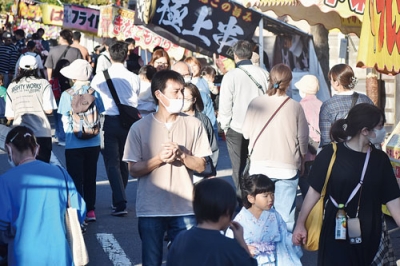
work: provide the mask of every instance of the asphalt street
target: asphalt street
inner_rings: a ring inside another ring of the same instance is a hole
[[[100,156],[98,163],[96,211],[97,221],[89,224],[84,237],[87,245],[90,259],[89,265],[96,266],[118,266],[141,265],[141,243],[137,227],[137,219],[135,213],[135,201],[137,184],[135,179],[130,178],[126,191],[128,203],[127,208],[129,214],[125,217],[117,217],[111,216],[111,191],[105,171],[102,157]],[[225,141],[219,140],[220,154],[219,163],[217,169],[217,177],[225,179],[233,184],[231,178],[231,167]],[[53,150],[54,156],[53,161],[59,161],[61,165],[65,166],[64,148],[53,142]],[[390,234],[397,259],[400,259],[400,230],[396,230]],[[305,251],[302,259],[303,265],[310,266],[316,265],[317,252],[309,252]],[[6,154],[0,150],[0,174],[4,173],[10,167],[8,163]],[[388,228],[391,230],[395,229],[395,225],[391,217],[387,217]],[[301,208],[302,198],[299,190],[297,206],[298,211]],[[164,244],[164,264],[167,251]]]

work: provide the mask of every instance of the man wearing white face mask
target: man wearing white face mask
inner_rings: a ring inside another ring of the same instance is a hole
[[[163,256],[162,243],[165,232],[167,232],[168,238],[172,243],[179,232],[190,228],[196,223],[192,207],[193,171],[202,172],[205,168],[205,157],[212,154],[206,133],[199,119],[180,113],[184,103],[183,99],[184,79],[179,73],[169,70],[163,70],[156,73],[152,80],[151,88],[153,97],[158,107],[157,112],[148,115],[132,125],[129,131],[125,146],[123,160],[128,163],[129,172],[131,176],[138,179],[136,210],[139,221],[138,225],[142,243],[142,265],[161,265]]]

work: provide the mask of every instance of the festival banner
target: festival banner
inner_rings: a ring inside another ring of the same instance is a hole
[[[24,30],[26,34],[31,34],[36,33],[39,28],[43,28],[46,34],[42,37],[45,39],[57,39],[58,36],[61,29],[60,27],[52,25],[48,25],[30,20],[25,19],[21,19],[19,24],[18,29],[22,29]]]
[[[179,1],[171,0],[157,0],[157,6],[154,17],[151,19],[152,24],[156,25],[175,35],[175,38],[169,39],[174,42],[179,43],[180,39],[200,47],[206,50],[231,57],[233,56],[232,52],[230,48],[236,42],[243,39],[250,40],[254,34],[255,29],[258,25],[261,18],[260,14],[228,0],[221,0],[217,1],[213,0],[183,0]]]
[[[42,16],[42,12],[39,4],[29,4],[21,1],[18,5],[18,17],[23,19],[27,19],[35,21],[41,21]]]
[[[40,4],[42,12],[42,22],[45,24],[59,26],[63,26],[64,12],[64,8],[63,6],[59,6],[48,4],[44,3],[46,4]]]
[[[367,3],[364,15],[357,61],[357,67],[373,67],[381,73],[390,74],[394,75],[400,73],[400,38],[399,29],[400,23],[398,19],[400,15],[400,11],[397,4],[396,6],[389,1],[375,1],[369,0]]]
[[[99,20],[100,16],[100,10],[90,8],[73,5],[64,5],[64,13],[63,28],[68,28],[73,30],[77,30],[89,33],[96,34],[98,33]]]
[[[184,48],[177,45],[146,28],[141,26],[136,26],[133,19],[135,15],[134,11],[111,6],[100,7],[100,21],[101,21],[98,32],[98,36],[103,37],[115,38],[119,40],[124,40],[128,38],[134,38],[136,45],[141,47],[143,49],[147,49],[152,51],[154,47],[159,46],[163,47],[168,53],[172,57],[179,60],[183,57],[184,52]]]

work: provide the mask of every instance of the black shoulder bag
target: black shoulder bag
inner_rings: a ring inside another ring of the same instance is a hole
[[[120,114],[119,116],[120,122],[122,127],[128,129],[132,126],[132,124],[141,119],[142,117],[138,109],[132,106],[122,104],[119,99],[112,81],[109,75],[108,70],[106,70],[103,72],[106,79],[107,84],[114,100],[118,108]]]

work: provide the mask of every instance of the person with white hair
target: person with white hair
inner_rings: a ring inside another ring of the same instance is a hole
[[[13,125],[25,125],[30,127],[35,135],[40,146],[40,151],[35,158],[46,162],[50,162],[52,147],[52,137],[51,127],[47,115],[52,114],[57,107],[50,83],[45,79],[38,76],[37,68],[38,68],[37,60],[31,55],[25,55],[20,59],[19,66],[19,73],[9,86],[7,91],[5,117],[9,120],[13,120]]]

